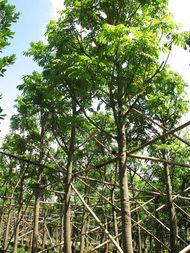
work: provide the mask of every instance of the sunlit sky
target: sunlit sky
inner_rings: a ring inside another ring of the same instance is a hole
[[[31,59],[23,56],[23,51],[25,51],[29,48],[30,42],[42,39],[46,29],[46,27],[50,19],[56,19],[58,16],[57,11],[63,7],[63,0],[9,0],[8,2],[15,5],[17,9],[21,14],[19,19],[16,24],[13,25],[13,29],[15,33],[14,39],[10,40],[11,44],[4,52],[4,54],[16,54],[17,56],[16,62],[11,66],[8,69],[5,77],[0,79],[0,93],[4,98],[0,101],[0,105],[3,109],[3,113],[7,114],[7,115],[0,125],[1,132],[0,133],[0,138],[3,138],[8,131],[9,127],[9,119],[12,114],[15,113],[14,105],[14,101],[18,93],[16,86],[22,83],[22,76],[30,73],[34,70],[38,70],[39,69]],[[190,86],[190,52],[177,48],[175,48],[172,53],[169,62],[172,68],[183,76]],[[189,13],[190,9],[190,0],[169,0],[169,9],[173,14],[176,22],[181,23],[181,27],[185,30],[190,30],[190,17]]]

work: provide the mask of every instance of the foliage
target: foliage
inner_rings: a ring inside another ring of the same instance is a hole
[[[1,0],[0,3],[0,53],[2,53],[2,50],[8,45],[9,45],[8,39],[13,37],[14,33],[10,29],[11,24],[17,20],[18,18],[18,13],[16,13],[15,8],[13,5],[8,4],[8,1],[6,0]],[[0,58],[0,75],[3,76],[6,70],[6,66],[13,63],[15,59],[15,55],[10,55],[12,56],[5,56]]]
[[[41,41],[31,43],[31,48],[24,54],[30,56],[42,67],[42,73],[34,72],[23,77],[23,83],[18,86],[21,94],[16,101],[17,113],[11,119],[11,134],[7,136],[3,146],[4,151],[17,155],[13,158],[1,157],[2,194],[5,190],[7,195],[13,194],[15,201],[19,204],[19,186],[14,184],[22,178],[24,196],[29,199],[34,207],[33,214],[30,209],[26,210],[32,218],[41,217],[47,212],[49,233],[53,238],[52,242],[56,243],[55,232],[60,234],[67,224],[68,210],[73,209],[72,216],[68,221],[73,224],[73,244],[77,248],[78,239],[89,233],[86,249],[107,240],[107,234],[102,227],[106,227],[113,236],[122,231],[122,240],[126,235],[122,229],[129,220],[135,228],[132,235],[138,245],[132,244],[138,252],[140,236],[146,243],[147,231],[153,242],[151,246],[156,248],[157,241],[150,235],[155,235],[169,247],[169,235],[163,223],[172,229],[169,217],[172,208],[168,200],[180,191],[186,197],[185,189],[188,185],[189,173],[180,169],[180,163],[188,163],[189,149],[173,136],[162,137],[164,133],[174,128],[180,121],[182,116],[188,109],[185,92],[186,84],[180,76],[159,60],[161,53],[169,54],[174,44],[183,46],[188,34],[180,33],[167,8],[167,1],[138,0],[134,1],[112,0],[108,2],[104,0],[95,1],[89,0],[66,0],[64,9],[59,20],[50,22],[46,31],[47,40],[46,44]],[[71,188],[73,183],[86,202],[101,220],[100,224],[94,220]],[[159,160],[158,164],[147,158],[143,161],[137,158],[144,154],[154,156]],[[169,192],[166,171],[169,167],[170,174],[168,178],[172,180],[170,188],[174,190]],[[167,212],[157,213],[158,207],[166,206]],[[45,231],[39,220],[38,236]],[[167,165],[168,160],[177,161],[178,165]],[[177,220],[184,219],[182,213],[176,213]],[[148,141],[156,137],[157,141],[147,146]],[[137,157],[133,157],[137,147],[139,151]],[[42,208],[37,210],[37,199]],[[136,223],[143,225],[140,232]],[[47,205],[51,200],[55,202],[53,206]],[[187,202],[176,199],[178,204]],[[86,224],[86,231],[81,232]],[[123,242],[124,251],[128,252],[125,247]],[[125,214],[129,213],[127,220]],[[128,240],[133,240],[128,236]]]

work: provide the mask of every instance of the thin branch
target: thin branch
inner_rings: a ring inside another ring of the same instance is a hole
[[[3,151],[0,151],[0,155],[1,154],[8,157],[24,162],[26,162],[26,163],[34,165],[40,167],[49,169],[53,169],[54,168],[47,165],[39,163],[33,160],[31,160],[25,157],[13,154],[8,153]]]
[[[142,116],[142,117],[156,125],[162,129],[163,129],[167,131],[169,131],[169,130],[155,121],[151,118],[147,116],[141,112],[134,108],[132,108],[132,112],[133,111]],[[186,140],[185,140],[177,135],[173,133],[172,135],[176,138],[178,139],[185,144],[189,146],[190,146],[190,142],[189,142]]]
[[[179,126],[174,129],[170,130],[159,136],[143,144],[139,147],[132,150],[128,153],[128,155],[136,152],[139,151],[148,146],[151,144],[155,143],[156,141],[161,139],[178,131],[181,130],[190,125],[190,121],[187,121],[187,122]]]
[[[104,227],[100,220],[92,210],[86,202],[82,196],[74,186],[71,182],[71,186],[74,191],[79,198],[86,208],[94,218],[97,222],[99,225],[103,230],[108,237],[116,247],[118,251],[118,252],[123,253],[123,251],[120,246],[115,239],[111,235],[105,227],[104,229]]]
[[[145,160],[156,162],[160,162],[165,163],[172,165],[177,166],[188,168],[190,168],[190,164],[186,164],[170,160],[162,159],[163,158],[152,157],[146,156],[132,155],[128,154],[127,156],[133,158],[135,158]]]

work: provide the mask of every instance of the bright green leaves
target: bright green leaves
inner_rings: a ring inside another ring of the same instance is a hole
[[[105,43],[107,43],[111,41],[119,41],[117,40],[123,38],[123,35],[127,32],[126,27],[122,24],[116,25],[104,24],[102,27],[103,33],[101,37],[100,35],[100,42]]]
[[[23,156],[26,151],[27,144],[27,140],[23,139],[19,134],[11,134],[13,135],[8,135],[6,138],[5,142],[3,143],[3,147],[5,150],[9,150],[10,153],[14,153],[14,154],[16,153],[23,154]]]
[[[185,104],[183,95],[184,83],[176,76],[166,71],[162,74],[159,73],[161,69],[159,58],[161,53],[171,50],[172,43],[179,44],[185,39],[176,32],[178,27],[173,23],[172,18],[167,9],[167,1],[153,1],[149,0],[145,1],[95,1],[90,0],[82,1],[74,1],[68,0],[59,20],[50,22],[47,32],[48,43],[45,45],[41,42],[33,43],[31,48],[27,54],[32,56],[43,68],[43,84],[38,90],[36,85],[35,90],[39,96],[39,102],[34,93],[30,100],[37,104],[42,101],[41,96],[43,92],[43,101],[48,100],[44,105],[46,109],[51,97],[54,105],[51,115],[55,109],[57,118],[61,117],[61,109],[63,106],[68,115],[67,120],[57,119],[59,126],[63,125],[64,129],[68,129],[71,124],[69,107],[72,99],[74,97],[79,107],[89,110],[96,99],[99,104],[103,103],[108,113],[113,112],[115,119],[118,117],[118,113],[122,110],[126,112],[137,96],[141,96],[142,108],[147,107],[150,112],[155,118],[164,117],[170,113],[175,116],[172,121],[172,124],[178,119],[183,111],[185,111]],[[134,138],[141,139],[144,130],[140,131],[143,121],[139,121],[138,129],[140,134]],[[174,95],[179,96],[178,103],[173,97]],[[47,100],[47,93],[51,94]],[[31,81],[31,87],[34,87]],[[136,125],[135,119],[132,119]],[[65,133],[61,131],[62,136]]]
[[[66,60],[68,60],[68,66],[66,70],[65,71],[66,77],[67,75],[69,79],[74,80],[76,81],[82,79],[80,78],[84,78],[86,81],[90,79],[90,76],[88,71],[85,70],[87,70],[89,65],[92,65],[92,60],[87,56],[83,55],[73,54],[72,56],[68,56]]]
[[[176,122],[177,120],[181,118],[181,114],[182,115],[187,111],[188,107],[185,96],[185,90],[186,85],[185,83],[180,76],[175,73],[171,71],[166,69],[166,70],[161,72],[154,81],[152,85],[151,86],[150,92],[148,95],[147,105],[153,115],[154,115],[155,119],[165,123],[165,124],[173,126]]]
[[[27,56],[33,55],[31,56],[33,56],[35,61],[37,61],[40,66],[43,66],[46,61],[47,61],[45,47],[44,43],[41,41],[40,41],[36,43],[32,42],[31,44],[31,48],[28,51],[24,53]]]
[[[0,3],[0,29],[1,33],[0,38],[0,50],[7,45],[8,45],[7,39],[12,37],[14,33],[12,31],[11,33],[10,27],[12,23],[12,22],[16,22],[16,21],[18,17],[18,13],[15,12],[15,7],[9,4],[8,4],[7,0],[2,0]]]
[[[18,13],[15,12],[15,7],[9,4],[7,0],[1,0],[0,3],[0,16],[1,28],[3,28],[10,27],[11,23],[16,21],[18,17]]]
[[[33,74],[31,75],[27,75],[23,77],[23,84],[18,86],[19,89],[22,90],[25,95],[25,100],[32,103],[37,106],[34,107],[33,105],[34,112],[35,111],[35,107],[38,107],[43,108],[44,102],[45,101],[46,87],[41,74],[37,72],[33,72]],[[37,108],[36,110],[38,110]]]
[[[6,114],[2,114],[2,110],[0,106],[0,119],[3,119],[5,115]],[[1,94],[0,96],[0,100],[2,98]]]
[[[14,63],[14,61],[16,57],[15,55],[10,55],[12,56],[8,56],[0,58],[0,76],[4,76],[6,69],[7,66]]]
[[[15,7],[9,4],[8,4],[7,0],[4,0],[0,1],[0,53],[2,52],[3,48],[4,48],[8,45],[9,45],[8,39],[13,37],[13,33],[14,34],[10,29],[11,24],[16,21],[18,17],[18,13],[15,12]],[[6,66],[13,63],[15,58],[15,57],[13,54],[12,56],[0,58],[0,75],[3,76],[6,70]]]
[[[10,29],[12,22],[16,22],[16,21],[18,17],[18,13],[15,12],[15,7],[9,4],[8,4],[7,0],[1,0],[0,3],[0,53],[2,53],[3,49],[8,45],[9,45],[8,39],[13,37],[13,33],[14,34]],[[13,63],[15,59],[15,55],[10,55],[12,56],[5,56],[0,58],[0,76],[4,76],[6,69],[7,66]],[[2,110],[0,107],[0,119],[2,119],[3,115],[1,114]]]

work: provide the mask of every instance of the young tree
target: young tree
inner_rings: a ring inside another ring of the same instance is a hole
[[[44,67],[45,74],[53,69],[58,75],[55,81],[60,85],[64,85],[75,94],[75,99],[78,104],[83,110],[84,106],[79,97],[96,97],[96,99],[105,101],[106,109],[111,111],[115,123],[119,172],[120,198],[122,221],[122,228],[123,250],[129,253],[133,252],[131,228],[131,220],[127,168],[127,155],[130,143],[126,142],[129,129],[127,129],[127,113],[135,103],[151,86],[151,81],[162,68],[158,61],[160,52],[169,48],[174,39],[173,29],[175,26],[172,22],[167,11],[167,1],[158,1],[154,2],[150,1],[115,1],[107,2],[102,0],[98,2],[90,1],[86,2],[74,1],[65,1],[66,8],[63,12],[60,20],[56,23],[51,23],[47,32],[49,45],[45,48],[39,43],[34,44],[30,54],[33,54],[35,59]]]
[[[43,67],[43,76],[47,83],[55,91],[62,92],[62,99],[71,102],[69,112],[78,112],[83,113],[88,120],[92,124],[103,133],[107,133],[112,139],[111,143],[116,146],[116,156],[111,162],[118,160],[118,177],[120,193],[120,201],[122,225],[122,247],[124,252],[133,253],[131,225],[131,216],[128,174],[129,168],[128,157],[134,142],[129,132],[136,129],[133,121],[131,123],[129,115],[131,111],[138,102],[146,103],[146,97],[148,93],[155,89],[154,81],[164,68],[166,63],[159,63],[159,57],[162,52],[169,53],[173,44],[180,44],[182,36],[177,33],[176,25],[173,22],[167,8],[168,1],[154,1],[150,0],[142,1],[134,1],[130,0],[126,1],[116,0],[108,2],[104,0],[98,1],[88,0],[90,1],[66,0],[65,7],[60,18],[57,22],[51,22],[47,30],[48,44],[44,45],[42,42],[32,43],[32,47],[27,54],[32,55],[39,65]],[[98,120],[92,120],[91,113],[95,114],[95,104],[99,103],[105,117],[109,113],[111,121],[114,121],[110,134],[106,127],[102,129]],[[65,251],[71,253],[71,244]],[[100,168],[110,163],[107,162],[96,168]],[[67,171],[70,175],[72,170]],[[136,143],[140,144],[142,139]],[[73,124],[72,129],[75,130]],[[62,105],[67,106],[67,103]]]
[[[187,110],[187,103],[185,97],[185,83],[180,76],[173,72],[166,69],[166,70],[159,74],[154,83],[154,88],[148,96],[147,105],[149,109],[149,116],[163,127],[160,135],[164,134],[166,130],[171,130],[179,121],[182,116]],[[167,201],[167,206],[169,217],[170,225],[169,223],[170,233],[170,245],[171,251],[177,253],[179,249],[177,226],[177,220],[175,208],[172,193],[173,195],[171,172],[171,168],[167,163],[163,163],[163,167],[164,181],[166,189]],[[170,158],[169,145],[174,142],[175,137],[163,138],[160,141],[160,147],[158,146],[156,153],[162,158],[166,160]]]

